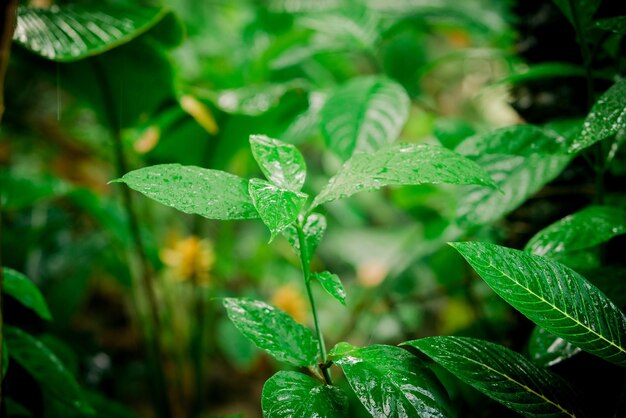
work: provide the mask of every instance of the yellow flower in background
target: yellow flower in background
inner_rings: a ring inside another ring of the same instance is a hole
[[[270,303],[291,315],[297,322],[303,323],[306,321],[307,311],[307,302],[300,291],[292,284],[289,284],[279,287],[273,295]]]
[[[215,255],[212,243],[205,239],[200,239],[196,236],[191,236],[187,238],[174,240],[170,247],[160,250],[160,257],[162,261],[171,271],[173,277],[178,281],[190,281],[200,285],[207,285],[210,281],[210,272],[215,262]]]

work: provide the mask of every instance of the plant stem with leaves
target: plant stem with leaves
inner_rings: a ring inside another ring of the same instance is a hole
[[[310,280],[310,267],[308,251],[306,240],[302,225],[296,225],[300,250],[300,258],[302,271],[308,298],[309,300],[313,317],[316,334],[318,340],[322,363],[321,369],[327,384],[332,384],[332,379],[328,368],[325,366],[327,362],[327,354],[324,340],[319,323],[314,297],[312,291]]]

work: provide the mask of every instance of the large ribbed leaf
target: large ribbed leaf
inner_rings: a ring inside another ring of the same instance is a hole
[[[626,100],[623,99],[626,95],[626,79],[622,79],[609,88],[596,102],[584,122],[583,127],[579,135],[570,146],[570,152],[577,152],[590,146],[599,141],[623,131],[626,129]]]
[[[622,35],[626,34],[626,16],[618,16],[618,17],[603,19],[596,21],[595,26],[605,30],[609,30]]]
[[[70,372],[54,353],[40,340],[15,327],[5,326],[3,331],[9,351],[9,356],[30,373],[40,385],[44,391],[73,409],[73,412],[77,412],[84,416],[92,414],[93,410],[86,400],[78,384]]]
[[[311,330],[298,323],[286,313],[264,302],[245,298],[225,298],[223,303],[227,311],[228,316],[238,330],[254,343],[257,347],[272,355],[278,360],[297,367],[311,366],[317,363],[319,348]]]
[[[347,399],[342,390],[334,386],[325,385],[302,373],[289,371],[280,371],[265,382],[262,394],[262,409],[264,418],[341,418],[347,416]]]
[[[430,370],[414,356],[402,349],[397,347],[378,345],[369,346],[364,348],[354,348],[345,343],[341,343],[331,351],[330,355],[334,362],[341,367],[352,388],[367,411],[374,417],[448,417],[450,413],[446,406],[447,398],[445,391]]]
[[[166,9],[142,6],[114,5],[100,2],[96,7],[73,5],[53,6],[49,8],[39,8],[19,7],[17,25],[14,35],[14,40],[36,54],[48,59],[61,62],[75,61],[93,55],[98,54],[130,41],[153,26],[169,13]]]
[[[277,187],[263,180],[257,179],[251,179],[249,182],[249,193],[252,199],[253,203],[261,218],[271,232],[271,237],[270,242],[280,232],[296,220],[308,197],[306,194]]]
[[[556,131],[532,125],[523,124],[511,126],[502,128],[472,136],[463,141],[455,150],[462,155],[481,155],[485,153],[498,154],[516,155],[525,157],[536,154],[551,154],[566,153],[565,145],[566,139]]]
[[[489,189],[482,187],[469,187],[464,189],[461,194],[457,210],[457,218],[460,223],[469,225],[490,223],[499,219],[519,206],[549,182],[561,173],[570,161],[571,157],[560,155],[532,155],[528,157],[509,155],[489,154],[475,158],[476,162],[487,171],[500,190]]]
[[[386,147],[372,154],[356,154],[346,162],[336,175],[332,177],[313,202],[312,207],[341,198],[345,198],[361,191],[375,190],[388,185],[414,185],[428,183],[467,184],[476,184],[493,187],[494,183],[486,172],[478,165],[456,153],[442,147],[426,145],[404,144]]]
[[[111,181],[125,183],[130,187],[165,205],[173,207],[185,213],[198,214],[210,219],[226,220],[231,219],[253,219],[259,216],[248,193],[248,182],[244,179],[225,172],[192,166],[184,166],[177,164],[162,164],[135,170],[126,174],[122,178]]]
[[[299,150],[293,145],[262,135],[252,135],[250,138],[250,144],[253,155],[267,179],[275,185],[279,187],[288,189],[295,192],[300,191],[304,183],[306,175],[306,165],[303,157]]]
[[[488,243],[474,242],[460,242],[451,244],[461,254],[496,293],[531,320],[548,331],[574,344],[582,349],[619,365],[626,366],[626,317],[620,309],[597,288],[580,275],[566,266],[542,257]]]
[[[617,208],[605,206],[591,206],[566,217],[554,223],[535,234],[526,245],[525,250],[534,254],[544,256],[553,256],[561,253],[577,251],[595,246],[609,240],[618,235],[626,234],[626,211]]]
[[[2,269],[3,278],[2,287],[3,293],[13,297],[25,306],[31,309],[35,312],[42,318],[51,321],[52,317],[45,300],[36,285],[29,279],[21,273],[6,267]]]
[[[354,79],[338,89],[329,97],[321,111],[321,123],[322,133],[330,150],[345,161],[355,152],[372,152],[384,145],[393,142],[398,136],[408,117],[409,103],[408,97],[402,86],[389,79],[381,77],[363,77]]]
[[[568,385],[557,376],[537,366],[518,353],[502,346],[477,339],[464,337],[449,337],[439,336],[410,341],[403,344],[414,347],[426,354],[461,380],[511,409],[527,417],[581,416],[576,408],[575,395]]]
[[[535,327],[529,339],[528,349],[531,359],[536,363],[545,367],[557,364],[573,356],[581,351],[580,348],[565,340],[560,337],[557,337],[540,327]]]

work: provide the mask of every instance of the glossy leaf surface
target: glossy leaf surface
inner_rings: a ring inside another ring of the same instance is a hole
[[[49,348],[38,339],[15,327],[5,326],[4,331],[10,357],[18,363],[32,375],[46,392],[60,401],[70,406],[77,412],[84,414],[89,414],[93,412],[92,408],[87,402],[77,382],[65,366]]]
[[[263,180],[257,179],[251,179],[249,182],[249,192],[253,203],[261,218],[271,232],[271,240],[280,232],[296,220],[308,197],[305,193],[295,192],[275,186]]]
[[[457,218],[460,223],[467,225],[480,225],[495,221],[515,209],[561,173],[571,160],[569,156],[555,155],[535,155],[527,157],[509,155],[487,154],[474,159],[491,176],[500,190],[481,187],[469,187],[462,190],[457,209]]]
[[[3,273],[2,291],[6,294],[12,296],[22,304],[36,312],[42,318],[51,321],[52,317],[45,300],[37,287],[31,280],[21,273],[9,268],[4,267]]]
[[[297,367],[316,365],[319,351],[318,343],[309,329],[298,323],[286,313],[272,306],[261,301],[244,298],[224,298],[223,303],[227,311],[228,316],[237,329],[241,332],[259,348],[267,352],[278,360]]]
[[[623,100],[626,95],[626,79],[622,79],[609,88],[596,102],[584,122],[582,130],[570,147],[570,152],[577,152],[586,148],[599,141],[623,131],[626,129],[626,102]]]
[[[304,183],[306,175],[306,166],[304,158],[298,149],[293,145],[261,135],[251,135],[250,140],[251,150],[263,173],[270,182],[279,187],[290,190],[295,192],[300,191]]]
[[[505,347],[477,339],[464,337],[450,337],[438,336],[403,343],[416,348],[424,353],[464,382],[511,409],[525,416],[531,417],[560,416],[578,416],[575,404],[576,396],[563,380],[555,375],[538,367],[521,355]]]
[[[454,150],[463,155],[480,155],[485,153],[515,155],[524,156],[524,157],[536,154],[555,154],[568,152],[564,147],[566,139],[553,130],[547,129],[532,125],[522,124],[502,128],[476,135],[466,139]]]
[[[322,215],[318,213],[311,213],[307,218],[302,227],[305,239],[306,246],[305,261],[306,264],[305,269],[309,266],[312,258],[326,230],[327,225],[326,218]],[[289,225],[283,232],[299,257],[301,256],[300,243],[297,230],[295,225]]]
[[[354,79],[338,89],[329,97],[321,111],[321,123],[322,133],[330,150],[343,160],[347,160],[354,152],[370,152],[375,151],[384,145],[393,142],[398,136],[408,117],[409,101],[407,94],[401,86],[392,80],[382,77],[362,77]]]
[[[341,418],[347,416],[347,397],[338,387],[326,385],[302,373],[289,371],[280,371],[265,382],[262,394],[262,404],[263,416],[269,418]]]
[[[122,178],[112,181],[125,183],[130,187],[163,204],[187,213],[200,215],[210,219],[226,220],[231,219],[253,219],[259,216],[248,193],[248,182],[244,179],[225,172],[192,166],[184,166],[177,164],[164,164],[147,167],[126,173]]]
[[[460,242],[451,244],[468,262],[496,293],[531,320],[548,331],[574,344],[582,349],[619,365],[626,366],[626,315],[598,289],[577,273],[566,266],[542,257],[488,243],[474,242]]]
[[[541,327],[535,327],[530,337],[528,350],[531,358],[534,362],[542,366],[546,367],[555,365],[573,356],[581,351],[581,349],[567,341],[550,333]]]
[[[70,62],[101,53],[131,40],[152,27],[169,13],[166,9],[147,7],[131,7],[101,3],[94,7],[75,5],[54,6],[47,8],[20,7],[14,37],[15,41],[36,54],[48,59],[61,62]]]
[[[534,254],[544,256],[553,256],[560,253],[576,251],[592,247],[607,241],[616,236],[626,234],[626,211],[616,208],[605,206],[591,206],[566,217],[548,226],[533,236],[526,245],[525,250]]]
[[[445,417],[450,415],[446,406],[447,398],[445,391],[430,370],[414,356],[405,350],[397,347],[378,345],[349,349],[345,343],[329,353],[334,363],[340,366],[359,400],[370,414],[375,417]]]
[[[320,192],[313,202],[313,207],[334,200],[348,197],[360,191],[375,190],[388,185],[414,185],[428,183],[467,184],[477,184],[493,187],[494,183],[482,168],[466,158],[454,152],[442,147],[426,145],[403,144],[383,148],[372,154],[357,154],[347,161],[339,171]]]
[[[595,26],[605,30],[609,30],[622,35],[626,34],[626,16],[618,16],[618,17],[603,19],[596,21]]]
[[[316,279],[325,290],[342,304],[345,305],[346,292],[343,285],[339,277],[335,274],[325,271],[323,272],[319,273],[316,272],[311,275],[313,279]]]

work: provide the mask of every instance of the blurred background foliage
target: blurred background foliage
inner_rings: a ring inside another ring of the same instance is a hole
[[[236,331],[215,299],[226,296],[248,296],[270,301],[305,324],[311,320],[295,257],[284,237],[267,245],[268,234],[261,222],[216,222],[178,212],[137,196],[133,197],[147,264],[153,276],[159,319],[160,360],[149,362],[143,349],[150,308],[137,278],[141,274],[121,187],[106,184],[120,175],[120,151],[129,169],[160,163],[180,163],[225,170],[246,178],[260,175],[248,147],[249,134],[263,134],[296,144],[306,157],[310,173],[304,191],[317,192],[341,163],[327,151],[319,129],[320,108],[333,89],[358,76],[381,73],[403,85],[411,99],[410,115],[398,141],[436,143],[452,148],[475,133],[524,122],[542,124],[555,119],[578,119],[586,114],[584,74],[573,30],[553,2],[536,0],[373,0],[353,1],[327,0],[169,0],[160,19],[132,40],[84,60],[64,63],[45,60],[15,42],[5,84],[6,108],[0,135],[2,219],[2,263],[33,279],[46,299],[54,320],[46,323],[8,297],[4,301],[5,322],[35,333],[78,379],[101,416],[157,416],[160,412],[151,399],[150,369],[161,364],[174,417],[259,416],[261,385],[278,367]],[[469,271],[468,266],[445,243],[452,240],[480,238],[520,249],[537,230],[592,201],[593,177],[584,161],[576,161],[531,199],[470,224],[458,221],[459,196],[453,188],[441,186],[404,187],[361,194],[326,206],[329,228],[312,268],[337,272],[347,286],[347,308],[320,296],[320,319],[329,344],[344,340],[356,345],[399,342],[430,335],[463,335],[480,337],[524,351],[531,327]],[[13,410],[27,416],[71,416],[55,398],[12,362],[3,388]],[[510,413],[438,370],[463,416],[505,416]],[[625,72],[626,59],[619,60],[620,69],[611,67],[624,50],[623,37],[604,33],[610,39],[597,54],[598,92],[609,86],[615,72]],[[68,6],[150,8],[152,4],[122,0],[108,2],[32,0],[26,7]],[[607,199],[624,208],[623,183],[623,164],[607,175]],[[606,2],[595,16],[624,14],[617,2]],[[593,253],[585,263],[599,263]]]

